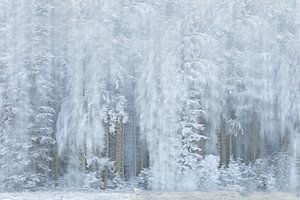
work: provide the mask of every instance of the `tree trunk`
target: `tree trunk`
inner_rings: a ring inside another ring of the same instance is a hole
[[[105,139],[106,143],[105,156],[107,159],[109,156],[109,129],[108,124],[105,129]],[[108,187],[108,170],[106,166],[103,172],[104,177],[103,178],[103,182],[104,184],[103,188],[105,191]]]
[[[255,161],[256,159],[256,139],[257,135],[256,128],[256,121],[254,116],[252,123],[252,160]]]
[[[231,159],[232,153],[232,135],[229,135],[229,159]]]
[[[33,158],[32,163],[32,170],[33,174],[36,174],[37,173],[36,164],[35,160]]]
[[[122,156],[122,152],[123,144],[122,146],[123,134],[123,124],[120,122],[117,123],[116,134],[116,167],[116,174],[120,176],[121,177],[123,176],[122,163],[123,165]]]
[[[260,157],[262,160],[264,157],[264,134],[262,134],[261,139],[260,146],[261,144],[260,150],[261,148]]]
[[[140,171],[143,170],[144,166],[144,147],[145,146],[141,145],[141,156],[140,167]]]
[[[227,164],[227,160],[226,156],[227,158],[226,145],[226,138],[225,131],[223,127],[221,127],[219,136],[220,152],[220,168],[223,164],[224,165],[226,166]]]
[[[56,149],[55,156],[55,168],[54,170],[55,172],[54,171],[55,175],[54,173],[55,178],[56,183],[58,181],[59,171],[58,173],[59,169],[59,159],[57,150]]]

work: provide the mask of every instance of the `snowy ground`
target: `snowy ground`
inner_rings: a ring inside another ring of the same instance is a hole
[[[38,192],[34,193],[0,193],[0,200],[238,200],[242,199],[249,200],[299,200],[300,198],[293,195],[289,193],[254,193],[250,195],[244,196],[237,193],[202,193],[198,192],[186,193],[155,193],[151,192],[143,193],[95,193],[73,192]]]

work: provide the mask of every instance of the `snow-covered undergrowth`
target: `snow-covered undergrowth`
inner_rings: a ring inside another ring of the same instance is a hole
[[[299,198],[289,193],[255,193],[248,195],[241,195],[237,193],[201,193],[197,192],[187,193],[152,193],[148,192],[144,193],[98,193],[76,192],[38,192],[34,193],[0,193],[0,200],[63,200],[239,200],[243,199],[248,200],[296,200]]]

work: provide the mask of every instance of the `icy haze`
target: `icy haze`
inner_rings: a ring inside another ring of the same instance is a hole
[[[299,24],[300,0],[0,0],[0,192],[25,191],[75,190],[100,191],[130,191],[134,188],[157,191],[230,191],[243,192],[266,191],[294,192],[300,190],[300,71]]]

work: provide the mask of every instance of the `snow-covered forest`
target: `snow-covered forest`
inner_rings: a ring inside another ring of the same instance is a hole
[[[0,192],[23,191],[65,190],[128,191],[138,188],[142,190],[163,191],[269,191],[292,192],[300,190],[300,1],[296,0],[0,0]]]

